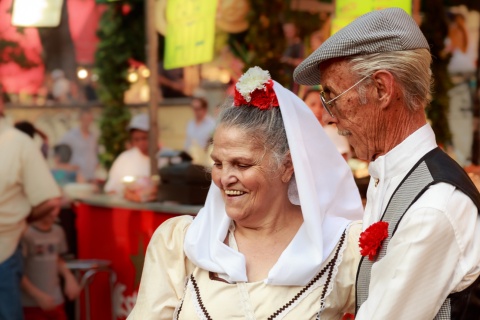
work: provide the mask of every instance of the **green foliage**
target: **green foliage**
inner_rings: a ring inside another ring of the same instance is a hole
[[[245,70],[252,66],[258,66],[270,72],[272,78],[286,86],[292,81],[292,74],[286,71],[286,66],[280,62],[280,60],[286,48],[287,44],[283,33],[282,24],[286,22],[291,22],[296,25],[302,38],[306,38],[314,31],[320,29],[321,23],[319,15],[305,12],[291,11],[290,6],[291,0],[287,1],[283,0],[273,0],[269,1],[259,0],[250,0],[250,4],[251,8],[247,17],[249,24],[249,29],[243,33],[229,35],[228,44],[232,52],[245,63]]]
[[[99,98],[103,106],[102,117],[100,123],[101,132],[100,143],[104,146],[105,150],[100,159],[103,165],[108,169],[116,158],[124,149],[128,136],[126,129],[131,115],[128,109],[124,104],[124,93],[128,90],[129,86],[127,79],[129,65],[128,60],[131,58],[142,61],[145,59],[145,42],[143,1],[137,0],[132,0],[127,2],[110,4],[101,18],[97,34],[100,40],[96,53],[95,65],[99,78]],[[127,5],[131,9],[129,12],[124,11]]]
[[[281,13],[289,9],[288,1],[280,0],[273,0],[269,1],[259,0],[250,0],[251,8],[247,16],[250,26],[244,40],[244,44],[248,53],[243,55],[247,60],[245,61],[246,69],[252,66],[257,66],[270,71],[272,78],[282,83],[288,81],[283,72],[283,65],[279,62],[286,45],[284,38],[282,27]]]
[[[23,50],[17,42],[5,39],[0,39],[0,64],[4,64],[9,62],[13,62],[20,66],[21,68],[25,69],[29,69],[38,66],[38,63],[33,61],[28,58]]]

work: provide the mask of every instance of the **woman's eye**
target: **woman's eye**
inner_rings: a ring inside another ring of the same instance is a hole
[[[246,169],[251,167],[251,165],[247,164],[238,164],[237,166],[242,169]]]
[[[214,162],[213,166],[217,168],[221,168],[222,166],[223,165],[219,162]]]

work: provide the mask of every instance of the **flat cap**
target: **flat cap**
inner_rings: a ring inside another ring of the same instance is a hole
[[[297,83],[305,85],[316,85],[320,83],[320,79],[319,64],[325,61],[333,58],[344,57],[355,55],[364,55],[382,52],[400,51],[417,49],[422,48],[429,49],[428,42],[420,29],[416,23],[403,9],[397,8],[389,8],[368,13],[358,18],[340,30],[329,38],[297,67],[294,72],[294,79]]]

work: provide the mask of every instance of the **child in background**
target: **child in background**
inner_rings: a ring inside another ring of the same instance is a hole
[[[32,222],[24,233],[22,240],[22,246],[24,254],[24,275],[22,279],[22,303],[24,307],[24,312],[25,320],[67,320],[64,308],[64,300],[60,283],[60,275],[64,280],[64,292],[67,298],[71,300],[75,299],[79,294],[81,289],[75,277],[67,267],[65,261],[61,258],[61,254],[67,251],[67,247],[65,239],[65,235],[62,228],[54,223],[58,215],[58,212],[54,212],[38,220]]]
[[[78,170],[78,166],[70,164],[70,160],[72,155],[72,151],[69,145],[65,144],[59,144],[54,146],[54,165],[51,171],[56,181],[60,187],[64,187],[67,183],[80,183],[86,181]]]

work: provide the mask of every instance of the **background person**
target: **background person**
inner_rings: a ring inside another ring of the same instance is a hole
[[[0,214],[0,319],[18,320],[23,318],[22,312],[20,283],[23,271],[21,251],[19,246],[20,238],[26,227],[26,221],[27,217],[34,220],[53,213],[60,209],[60,192],[40,151],[29,136],[9,126],[4,116],[4,108],[2,90],[0,86]]]
[[[24,259],[25,273],[22,279],[22,302],[25,320],[49,319],[52,320],[65,320],[67,319],[64,307],[64,301],[60,279],[60,275],[63,279],[63,291],[68,299],[73,300],[78,297],[81,289],[75,277],[66,265],[61,255],[67,253],[67,245],[64,232],[62,228],[54,223],[58,213],[59,212],[46,216],[32,223],[27,229],[22,238],[22,248]]]
[[[291,319],[311,319],[321,315],[321,319],[340,319],[345,312],[353,312],[355,270],[359,259],[357,241],[361,225],[351,221],[362,217],[362,204],[350,170],[302,101],[291,92],[271,80],[268,73],[255,66],[242,76],[238,82],[235,102],[221,113],[213,141],[213,153],[212,184],[204,207],[195,218],[185,216],[169,219],[157,229],[149,244],[137,301],[128,319],[188,319],[201,318],[224,319],[266,319],[270,316],[287,316]],[[319,144],[312,143],[312,135]],[[257,89],[266,86],[267,90]]]
[[[54,164],[51,170],[55,180],[61,188],[67,184],[72,183],[81,183],[85,181],[82,175],[79,171],[78,166],[73,165],[70,163],[72,154],[71,148],[66,144],[59,144],[54,147]]]
[[[186,140],[184,146],[184,150],[188,151],[195,145],[199,147],[204,150],[207,148],[208,144],[212,137],[215,126],[215,121],[208,113],[208,102],[204,98],[196,97],[192,99],[191,106],[194,115],[194,119],[190,120],[187,125],[186,134]]]
[[[336,124],[340,133],[346,136],[359,158],[370,162],[369,171],[371,176],[363,222],[364,233],[360,243],[363,254],[357,277],[357,320],[396,319],[477,319],[479,311],[469,312],[467,304],[480,272],[480,225],[478,213],[480,194],[461,167],[438,148],[432,128],[426,123],[425,110],[430,98],[431,74],[430,65],[432,60],[427,41],[415,22],[406,12],[398,8],[390,8],[365,14],[330,37],[295,70],[294,76],[297,82],[307,85],[321,84],[324,92],[325,122]],[[381,247],[369,246],[365,241],[381,243]]]
[[[42,140],[41,149],[41,151],[43,155],[47,160],[48,156],[48,151],[49,147],[48,142],[48,137],[45,133],[34,126],[31,122],[27,121],[19,121],[14,124],[15,128],[25,133],[33,139],[37,133]]]
[[[70,130],[61,138],[60,143],[62,144],[66,144],[71,148],[72,154],[70,163],[79,167],[79,171],[85,180],[89,182],[93,182],[95,178],[95,172],[98,165],[98,134],[92,131],[91,126],[94,120],[93,114],[90,109],[81,109],[79,113],[79,126]]]
[[[136,178],[141,177],[150,177],[150,161],[148,149],[148,139],[150,127],[149,122],[149,115],[142,113],[134,116],[131,120],[127,128],[129,132],[131,148],[121,153],[115,160],[108,174],[108,179],[104,188],[105,192],[116,194],[123,195],[125,184],[124,186],[123,178],[127,176]]]

